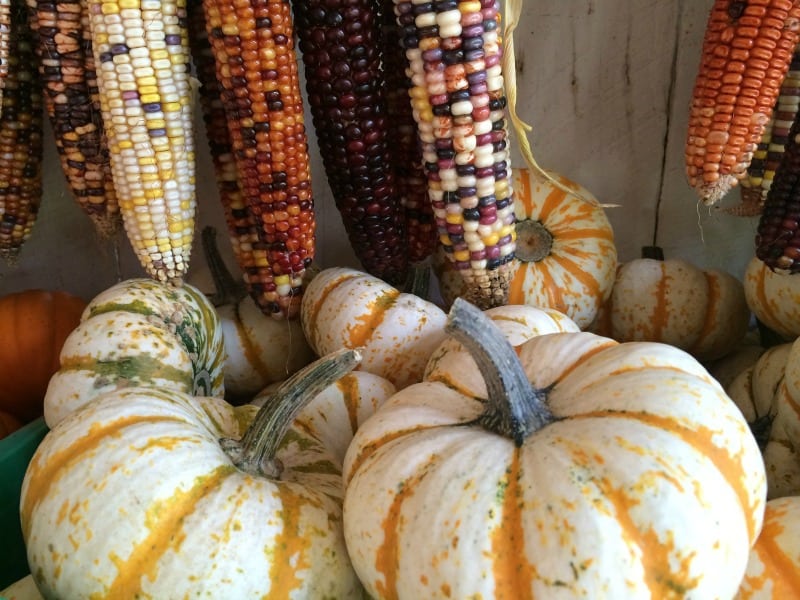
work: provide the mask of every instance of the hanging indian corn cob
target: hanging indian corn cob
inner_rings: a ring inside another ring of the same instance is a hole
[[[10,47],[11,25],[11,0],[0,0],[0,115],[2,110],[2,95],[8,73],[8,67]]]
[[[687,181],[707,206],[715,204],[744,177],[775,106],[781,84],[789,68],[800,30],[800,3],[792,0],[763,0],[755,1],[715,0],[706,27],[699,66],[691,101],[685,152]]]
[[[790,130],[783,154],[766,197],[758,225],[756,237],[756,256],[771,268],[795,273],[800,271],[800,117],[799,113],[795,118]]]
[[[252,245],[259,240],[258,225],[249,211],[239,183],[226,114],[221,98],[222,88],[216,76],[216,65],[206,29],[206,22],[201,0],[190,0],[188,4],[190,44],[196,75],[200,83],[199,102],[201,109],[221,203],[232,246],[237,262],[246,269],[245,259],[252,254]]]
[[[395,12],[412,74],[411,100],[418,127],[431,200],[441,243],[446,255],[467,283],[466,299],[483,308],[506,304],[508,287],[514,271],[515,225],[503,83],[501,42],[498,34],[499,6],[497,0],[443,0],[425,3],[403,0],[395,0]]]
[[[188,269],[193,237],[196,206],[192,100],[189,70],[190,57],[186,27],[185,0],[88,0],[91,34],[104,128],[108,140],[113,180],[126,233],[140,262],[149,276],[161,282],[180,282]]]
[[[249,253],[239,254],[249,292],[264,312],[278,318],[285,316],[292,318],[298,316],[306,269],[313,259],[315,248],[315,218],[303,105],[293,38],[293,24],[290,6],[285,0],[203,0],[208,35],[215,56],[218,78],[222,87],[221,99],[226,111],[239,182],[249,209],[258,225],[258,241],[253,243]]]
[[[28,17],[28,12],[24,0],[13,0],[10,7],[11,23],[9,45],[15,50],[9,54],[0,118],[0,257],[11,262],[15,260],[23,244],[30,236],[42,198],[43,116],[41,85]]]
[[[408,253],[404,229],[403,207],[397,195],[395,177],[391,168],[385,82],[382,69],[380,4],[372,0],[305,0],[292,3],[299,46],[305,67],[307,94],[315,132],[327,179],[354,252],[366,271],[394,285],[400,285],[407,277]]]
[[[789,71],[780,88],[778,100],[748,169],[746,177],[741,180],[741,204],[725,209],[726,213],[738,216],[755,216],[760,214],[766,197],[788,140],[788,134],[800,104],[800,48],[795,47]]]
[[[101,238],[108,238],[117,231],[120,221],[119,209],[111,175],[110,157],[104,136],[96,74],[92,52],[87,0],[27,0],[42,78],[45,108],[50,120],[62,168],[73,196],[83,210],[92,220]]]
[[[422,155],[420,142],[410,100],[410,92],[412,88],[410,66],[401,45],[401,32],[395,17],[393,0],[381,0],[382,24],[383,72],[386,85],[386,98],[390,145],[390,163],[395,175],[395,190],[403,211],[409,261],[413,264],[422,262],[432,254],[436,247],[438,239],[431,203],[428,197],[427,181],[422,162]]]

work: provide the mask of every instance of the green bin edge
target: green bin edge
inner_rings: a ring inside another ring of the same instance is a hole
[[[16,431],[0,441],[0,529],[3,533],[4,558],[0,563],[0,591],[29,574],[29,570],[19,517],[19,505],[22,482],[29,462],[39,444],[48,431],[43,419],[39,418]]]

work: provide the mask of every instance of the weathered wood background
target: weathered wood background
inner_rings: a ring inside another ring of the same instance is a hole
[[[563,0],[558,2],[525,0],[524,14],[515,38],[518,79],[518,113],[535,128],[530,137],[538,163],[584,184],[603,202],[621,206],[608,209],[621,261],[638,257],[641,246],[655,243],[663,247],[667,257],[683,257],[700,266],[722,268],[740,277],[752,253],[756,219],[735,217],[699,206],[683,175],[683,151],[689,98],[699,58],[700,43],[712,0]],[[107,243],[98,242],[88,221],[67,192],[51,139],[48,138],[45,169],[45,195],[34,231],[15,266],[0,265],[0,294],[30,287],[66,289],[88,298],[120,279],[143,275],[124,236]],[[318,261],[322,267],[339,264],[356,265],[331,197],[312,135],[311,151],[318,224]],[[218,225],[224,246],[225,232],[202,128],[198,126],[198,230],[207,223]],[[191,262],[196,270],[203,261],[198,236]],[[730,206],[738,201],[738,189],[722,202]],[[522,166],[518,155],[514,164]]]

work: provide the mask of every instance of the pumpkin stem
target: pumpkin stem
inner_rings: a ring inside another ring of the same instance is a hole
[[[548,257],[551,253],[554,238],[548,229],[539,221],[527,219],[518,221],[515,226],[517,238],[515,254],[518,259],[524,262],[539,262]]]
[[[247,295],[246,287],[243,282],[235,280],[221,256],[217,242],[217,229],[211,226],[205,226],[202,231],[201,237],[203,252],[215,286],[215,293],[209,297],[213,305],[218,307],[227,304],[236,304]]]
[[[465,347],[477,364],[484,378],[488,394],[487,408],[478,420],[483,427],[513,440],[517,446],[521,446],[526,437],[555,420],[545,403],[545,392],[535,388],[531,385],[513,348],[493,321],[479,309],[462,298],[456,298],[449,313],[445,330]]]
[[[286,380],[270,397],[259,410],[253,422],[240,440],[223,440],[222,444],[236,465],[246,472],[276,478],[280,477],[282,466],[276,456],[277,451],[286,433],[302,409],[326,388],[351,371],[358,365],[362,357],[359,351],[344,348],[331,353],[302,368]]]

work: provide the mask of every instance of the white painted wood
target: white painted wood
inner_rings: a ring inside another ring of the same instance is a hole
[[[621,205],[608,210],[621,260],[637,258],[641,246],[655,242],[664,247],[667,256],[684,257],[699,265],[723,268],[740,277],[752,253],[756,219],[744,219],[700,208],[683,175],[683,153],[688,103],[699,58],[700,43],[712,0],[563,0],[556,2],[528,0],[515,38],[520,116],[535,127],[530,138],[539,164],[560,172],[588,187],[603,202]],[[45,168],[45,198],[33,233],[15,267],[0,265],[0,294],[30,287],[61,288],[89,297],[118,280],[143,274],[123,235],[117,241],[119,261],[111,243],[99,243],[89,222],[68,194],[49,136]],[[312,172],[318,222],[318,261],[322,267],[338,264],[357,266],[326,183],[312,133],[311,142]],[[203,130],[198,118],[198,230],[207,223],[216,224],[225,249],[225,232]],[[196,243],[192,259],[193,270],[203,267],[201,253]],[[523,165],[518,154],[514,152],[514,165]],[[724,204],[736,204],[736,198],[729,198]],[[234,264],[227,250],[228,264]]]

